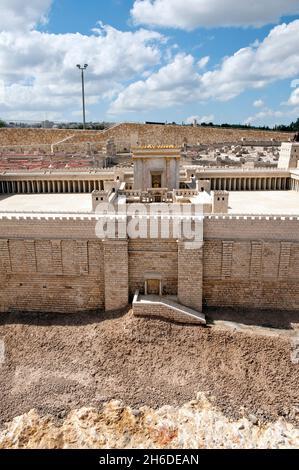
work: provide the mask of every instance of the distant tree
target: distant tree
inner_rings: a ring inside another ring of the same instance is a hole
[[[289,125],[281,125],[275,126],[274,130],[289,132],[298,132],[299,130],[299,118],[294,122],[293,122]]]
[[[6,127],[6,122],[0,119],[0,128],[2,128]]]

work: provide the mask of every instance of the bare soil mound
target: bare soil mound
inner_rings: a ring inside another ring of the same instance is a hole
[[[150,406],[156,409],[164,405],[180,406],[186,402],[195,398],[198,392],[204,392],[227,417],[238,419],[242,414],[242,406],[246,413],[253,413],[260,421],[270,421],[282,416],[295,423],[298,418],[299,404],[298,392],[299,386],[298,366],[291,361],[291,344],[289,338],[283,335],[276,337],[258,335],[213,327],[184,326],[157,320],[137,319],[130,312],[111,316],[95,313],[63,316],[59,315],[13,314],[0,316],[0,337],[5,343],[5,362],[0,366],[1,376],[0,391],[1,397],[0,408],[1,424],[34,408],[43,416],[48,413],[62,420],[70,410],[82,407],[100,407],[102,403],[117,399],[132,407]]]

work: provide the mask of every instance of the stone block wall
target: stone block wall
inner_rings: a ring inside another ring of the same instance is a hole
[[[117,310],[127,306],[129,295],[133,296],[138,288],[143,293],[145,273],[154,272],[161,274],[164,294],[177,295],[181,304],[199,311],[206,306],[299,310],[299,220],[294,217],[256,217],[208,216],[204,221],[204,249],[191,249],[174,239],[111,240],[103,241],[95,237],[95,221],[90,215],[86,218],[40,217],[20,217],[0,218],[0,312],[13,310],[69,313],[96,309]]]
[[[171,125],[164,126],[162,125],[151,125],[127,123],[123,123],[104,132],[105,138],[114,138],[118,151],[138,145],[142,146],[147,145],[169,145],[182,146],[186,143],[194,145],[199,144],[209,144],[231,142],[241,142],[243,138],[251,142],[260,141],[260,142],[267,141],[274,139],[280,142],[293,139],[294,133],[271,132],[255,130],[223,129],[204,127],[199,127]]]
[[[179,302],[186,306],[194,309],[201,313],[202,310],[202,300],[203,268],[202,248],[192,249],[188,248],[189,245],[179,241],[178,246],[178,298]]]
[[[128,304],[128,244],[127,240],[106,240],[103,242],[104,250],[104,265],[105,287],[105,311],[111,311],[125,308]]]
[[[247,308],[299,310],[299,242],[264,240],[206,240],[204,246],[203,264],[204,268],[203,283],[203,302],[205,306],[243,307]]]
[[[177,242],[174,240],[129,240],[129,290],[131,298],[137,289],[142,293],[144,293],[144,274],[150,272],[156,272],[162,275],[162,283],[163,294],[173,295],[177,295],[178,263]]]
[[[295,133],[289,133],[254,130],[228,129],[171,125],[152,125],[128,123],[123,123],[113,126],[112,128],[102,131],[65,130],[51,129],[0,129],[0,146],[24,146],[51,145],[66,139],[68,144],[74,144],[90,142],[94,144],[105,145],[107,140],[113,138],[118,151],[129,150],[132,146],[141,145],[169,145],[182,146],[186,143],[194,145],[199,144],[209,144],[241,142],[244,137],[249,143],[258,142],[262,143],[274,139],[278,142],[292,140]]]
[[[104,283],[103,260],[103,250],[101,241],[71,240],[46,240],[0,239],[0,312],[14,311],[30,311],[72,313],[79,311],[95,310],[104,308]]]

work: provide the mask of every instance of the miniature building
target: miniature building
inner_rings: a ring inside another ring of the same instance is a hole
[[[132,299],[134,314],[161,317],[182,322],[205,323],[203,307],[226,307],[289,310],[299,310],[299,193],[298,144],[290,143],[282,145],[280,168],[271,169],[259,168],[208,168],[180,165],[180,151],[173,147],[150,147],[133,150],[134,172],[131,167],[81,171],[62,170],[52,171],[0,172],[0,312],[16,311],[59,312],[68,313],[98,310],[116,311],[127,307]],[[111,235],[98,237],[97,228],[104,216],[95,209],[102,202],[114,203],[115,210],[121,204],[122,214],[109,215],[108,223],[116,224],[116,231]],[[185,221],[198,237],[193,245],[185,231],[178,235],[176,216],[162,213],[163,206],[182,209],[181,226]],[[148,229],[139,238],[126,231],[127,222],[137,226],[152,219],[157,227],[155,238]],[[131,202],[141,202],[146,214],[141,216],[123,211],[133,209]],[[203,208],[199,216],[187,211],[198,205]],[[150,210],[161,210],[161,214],[150,217]],[[189,188],[191,175],[196,181],[195,188]],[[166,223],[170,226],[167,234],[162,229]]]
[[[229,213],[228,212],[228,211],[229,192],[225,191],[213,191],[212,194],[212,212],[218,214],[222,213],[223,214]]]
[[[211,184],[210,180],[198,180],[196,183],[196,188],[198,192],[210,192],[211,190]]]
[[[91,194],[92,198],[92,210],[94,213],[99,205],[100,204],[104,202],[109,202],[109,196],[111,195],[111,191],[107,191],[103,190],[104,191],[98,191],[94,190]]]
[[[279,160],[278,163],[278,168],[287,169],[293,169],[297,168],[299,159],[299,143],[294,143],[296,142],[291,143],[287,142],[289,143],[282,143]]]
[[[172,147],[163,147],[159,148],[149,147],[147,148],[139,148],[133,149],[134,173],[134,189],[145,191],[149,189],[156,189],[167,188],[168,190],[179,189],[179,180],[180,150]]]

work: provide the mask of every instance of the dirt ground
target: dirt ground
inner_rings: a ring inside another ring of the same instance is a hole
[[[35,408],[42,416],[49,413],[61,420],[69,410],[86,406],[101,407],[102,403],[116,398],[133,407],[148,405],[155,408],[165,405],[180,405],[196,397],[197,392],[205,392],[227,416],[236,419],[242,414],[242,406],[246,414],[252,413],[260,420],[274,420],[283,415],[290,421],[299,423],[299,366],[291,361],[292,320],[299,324],[299,314],[295,317],[288,314],[279,317],[253,312],[247,315],[247,323],[285,328],[273,336],[254,332],[254,328],[242,332],[217,324],[220,318],[230,322],[244,320],[244,312],[218,312],[210,310],[208,327],[184,326],[155,319],[134,318],[131,311],[108,316],[101,313],[90,313],[70,315],[20,314],[0,315],[0,337],[5,343],[5,361],[0,366],[1,381],[0,386],[0,425],[16,416]]]

